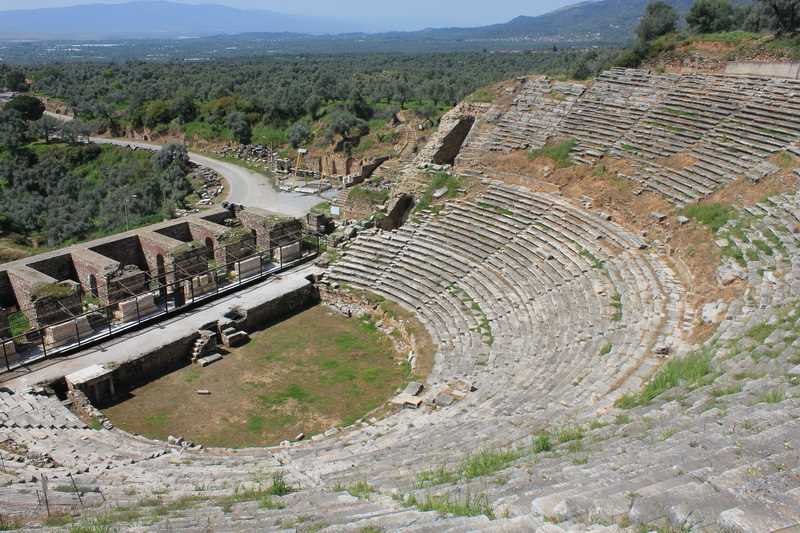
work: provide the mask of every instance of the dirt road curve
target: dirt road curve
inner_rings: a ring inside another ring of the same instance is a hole
[[[249,170],[241,166],[207,157],[196,153],[189,152],[190,160],[197,164],[210,168],[217,172],[227,180],[229,186],[227,200],[233,202],[247,206],[263,208],[278,213],[290,216],[302,216],[313,206],[325,200],[320,197],[278,191],[266,176]],[[161,147],[157,144],[121,139],[112,139],[92,137],[90,141],[101,144],[110,144],[135,147],[152,150],[157,150]],[[46,112],[49,116],[62,120],[72,120],[72,117]]]

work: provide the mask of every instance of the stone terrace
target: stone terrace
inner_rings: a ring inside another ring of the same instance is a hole
[[[635,171],[632,177],[644,189],[656,191],[678,205],[694,202],[741,176],[757,179],[778,169],[766,160],[778,151],[790,149],[800,136],[800,82],[788,79],[714,75],[659,75],[636,69],[613,69],[602,74],[586,88],[580,85],[553,82],[544,78],[530,79],[523,84],[510,110],[493,119],[494,126],[468,138],[456,163],[463,169],[480,167],[481,154],[489,150],[509,150],[540,147],[549,141],[571,137],[577,142],[571,158],[578,163],[592,164],[607,154],[631,161]],[[682,155],[688,162],[680,166],[664,164],[664,159]],[[481,118],[485,122],[491,118],[486,114]]]

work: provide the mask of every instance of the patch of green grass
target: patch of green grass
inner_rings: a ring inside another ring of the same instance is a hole
[[[169,415],[166,413],[158,413],[146,417],[145,422],[149,425],[156,427],[165,427],[169,422]]]
[[[458,478],[458,473],[455,471],[447,469],[443,464],[442,466],[429,470],[421,472],[417,474],[416,483],[416,487],[428,487],[438,485],[454,483]]]
[[[704,350],[688,354],[684,357],[672,359],[666,363],[639,393],[629,393],[622,396],[615,402],[615,406],[624,409],[629,409],[641,405],[645,405],[668,390],[678,386],[683,386],[691,389],[706,384],[713,375],[710,354]]]
[[[481,88],[466,97],[465,100],[472,103],[494,103],[496,96],[494,92],[488,88]]]
[[[776,404],[784,401],[785,397],[785,393],[783,389],[777,388],[775,389],[771,389],[767,391],[760,395],[758,400],[760,404],[761,403]]]
[[[100,521],[90,521],[86,522],[82,522],[69,528],[69,533],[115,533],[117,529],[108,524],[104,524]]]
[[[565,426],[556,431],[556,437],[559,443],[564,443],[573,441],[580,440],[584,437],[584,433],[583,429],[579,426]]]
[[[552,446],[549,435],[545,434],[538,434],[534,439],[532,445],[532,453],[540,453],[547,452],[552,450]]]
[[[501,450],[497,451],[487,450],[481,450],[476,453],[466,458],[461,466],[461,473],[464,478],[471,479],[488,475],[503,469],[516,460],[521,457],[521,453],[515,450]]]
[[[759,39],[761,35],[749,31],[736,31],[702,34],[692,38],[692,41],[696,41],[731,44],[740,44]]]
[[[376,490],[365,480],[361,480],[346,486],[338,485],[333,489],[338,492],[346,491],[352,496],[362,499],[369,499],[370,494]]]
[[[622,311],[623,305],[621,301],[621,295],[616,292],[611,298],[610,305],[615,310],[613,316],[612,314],[611,320],[617,322],[621,321],[623,317]]]
[[[628,415],[624,414],[620,414],[616,416],[615,420],[615,424],[620,425],[625,425],[630,423],[632,418]]]
[[[522,451],[514,450],[481,450],[466,457],[455,469],[451,470],[443,466],[430,470],[421,472],[417,475],[416,486],[420,488],[453,483],[461,479],[467,480],[485,476],[495,473],[507,467],[523,455]]]
[[[569,156],[576,145],[576,139],[566,139],[556,144],[549,145],[536,150],[529,151],[528,156],[531,160],[540,157],[545,157],[553,160],[557,168],[562,168],[569,167],[572,163]]]
[[[31,328],[30,322],[24,312],[19,311],[9,315],[8,320],[11,338],[23,334],[30,330]]]
[[[737,247],[732,245],[728,245],[721,249],[721,255],[725,257],[729,257],[736,261],[740,265],[744,267],[746,264],[745,258],[743,252]]]
[[[753,339],[759,343],[763,343],[777,328],[777,324],[769,324],[765,322],[752,327],[744,334],[748,337]]]
[[[688,206],[682,210],[684,215],[696,221],[709,227],[715,233],[719,231],[725,224],[735,216],[735,209],[729,205],[718,203],[707,203],[703,204],[696,204]]]
[[[774,247],[780,251],[783,255],[787,255],[787,251],[785,246],[783,242],[780,237],[771,231],[766,231],[765,234],[766,238],[771,242]]]
[[[372,205],[372,206],[384,204],[389,198],[389,190],[377,190],[368,188],[361,185],[358,185],[350,189],[348,199],[358,203],[366,203]]]
[[[444,198],[455,198],[459,193],[459,189],[464,188],[464,182],[461,177],[448,174],[444,172],[435,173],[430,182],[421,196],[414,210],[421,211],[430,208],[433,201],[433,193],[442,188],[447,188]]]
[[[600,356],[605,356],[609,354],[612,350],[613,348],[613,344],[609,342],[605,342],[601,347],[599,353]]]
[[[725,387],[721,387],[711,390],[711,395],[716,398],[728,395],[736,394],[742,391],[742,385],[738,383]]]
[[[315,398],[314,395],[299,385],[295,384],[290,384],[283,390],[273,394],[261,395],[258,397],[260,402],[265,406],[272,407],[280,405],[291,399],[296,401],[301,404],[314,402]]]
[[[454,497],[448,494],[442,495],[430,495],[426,496],[425,500],[418,501],[413,495],[404,500],[404,504],[408,506],[413,506],[423,512],[432,511],[436,511],[443,515],[470,516],[477,516],[484,515],[491,519],[494,519],[494,513],[485,494],[473,495],[468,492],[462,497]]]
[[[762,252],[768,256],[773,256],[774,254],[772,249],[765,241],[758,239],[753,239],[752,243],[758,250]]]

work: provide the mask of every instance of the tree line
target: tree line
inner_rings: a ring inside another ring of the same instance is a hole
[[[745,4],[735,4],[728,0],[696,0],[684,18],[689,34],[707,34],[727,32],[740,30],[754,33],[770,31],[779,36],[787,36],[796,35],[800,29],[800,0],[758,0]],[[662,0],[649,3],[636,31],[637,38],[634,45],[623,53],[617,62],[621,66],[637,66],[658,48],[653,45],[659,38],[674,33],[679,29],[680,17],[674,8]]]
[[[614,54],[607,50],[521,52],[519,53],[450,53],[415,56],[392,54],[325,56],[294,56],[214,61],[199,63],[172,62],[158,63],[136,61],[114,64],[78,63],[25,67],[25,72],[33,81],[32,90],[64,101],[79,118],[94,125],[100,131],[123,132],[128,129],[148,129],[159,133],[171,128],[204,129],[218,132],[224,130],[241,142],[250,141],[253,127],[264,126],[290,132],[295,139],[303,139],[308,123],[330,114],[329,132],[363,128],[361,121],[380,111],[380,103],[396,105],[398,109],[413,105],[428,113],[436,106],[451,106],[480,87],[497,81],[535,72],[566,76],[590,77],[606,66]]]

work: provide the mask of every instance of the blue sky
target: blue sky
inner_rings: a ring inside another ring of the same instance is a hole
[[[538,15],[566,5],[573,4],[580,0],[497,0],[488,2],[484,0],[404,0],[400,2],[385,0],[201,0],[179,0],[185,3],[212,3],[229,5],[233,7],[263,9],[294,14],[308,14],[372,22],[376,26],[390,27],[396,29],[415,29],[431,26],[474,26],[506,21],[518,15]],[[11,9],[27,9],[41,7],[60,7],[78,4],[103,3],[124,3],[120,0],[0,0],[0,10]]]

